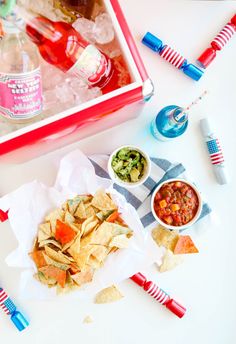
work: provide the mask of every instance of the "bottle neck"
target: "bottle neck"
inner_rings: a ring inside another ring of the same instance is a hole
[[[12,13],[7,16],[4,18],[3,19],[3,24],[4,32],[7,34],[17,34],[22,31],[24,30],[24,22],[22,19],[18,18],[16,14],[12,12]]]
[[[22,6],[15,5],[14,10],[11,14],[7,15],[4,19],[4,29],[6,26],[6,33],[15,33],[21,31],[26,31],[29,36],[34,43],[39,44],[44,40],[48,39],[54,42],[60,38],[62,38],[57,36],[61,36],[59,32],[56,32],[52,21],[46,18],[25,10]]]
[[[170,123],[174,125],[181,126],[188,121],[188,114],[185,112],[183,112],[184,109],[180,107],[177,106],[176,108],[172,110],[169,114],[169,119]]]

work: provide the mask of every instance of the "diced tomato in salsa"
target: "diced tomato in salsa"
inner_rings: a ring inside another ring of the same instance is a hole
[[[195,216],[199,206],[199,202],[197,194],[191,186],[181,181],[176,182],[168,182],[163,185],[157,193],[154,200],[154,208],[157,215],[164,223],[174,226],[181,226],[186,224],[192,220]]]

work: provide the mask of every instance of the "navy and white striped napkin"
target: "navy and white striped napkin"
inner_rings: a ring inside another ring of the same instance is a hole
[[[152,193],[157,186],[164,181],[171,178],[186,178],[186,171],[184,166],[180,163],[176,163],[174,164],[169,161],[165,159],[151,158],[152,164],[151,169],[151,173],[145,183],[138,187],[133,189],[127,189],[116,184],[114,184],[114,188],[126,198],[127,202],[131,204],[137,211],[139,215],[141,221],[144,227],[148,228],[156,221],[152,214],[150,206],[150,201]],[[99,177],[110,179],[109,175],[107,171],[107,164],[109,156],[103,155],[96,155],[89,158],[94,167],[96,175],[101,176]],[[201,214],[198,221],[210,213],[211,209],[208,204],[204,202]]]

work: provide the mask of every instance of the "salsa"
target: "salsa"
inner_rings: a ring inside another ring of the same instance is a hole
[[[168,182],[164,184],[156,194],[154,200],[154,209],[159,219],[165,223],[169,225],[176,226],[181,226],[186,224],[190,222],[195,216],[199,206],[199,202],[198,197],[196,193],[192,187],[184,182],[180,181],[176,181],[174,182]]]

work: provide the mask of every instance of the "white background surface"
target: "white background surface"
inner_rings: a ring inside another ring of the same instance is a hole
[[[36,178],[48,184],[53,184],[59,158],[77,146],[87,154],[109,152],[119,145],[129,143],[139,144],[152,155],[182,162],[203,191],[221,223],[214,223],[196,240],[201,253],[186,258],[184,263],[172,271],[160,275],[153,266],[144,273],[186,306],[188,311],[183,319],[178,319],[147,295],[131,281],[125,281],[119,286],[125,296],[120,302],[107,305],[94,305],[92,301],[80,300],[65,302],[59,299],[52,302],[23,301],[18,299],[19,306],[30,318],[30,327],[21,334],[17,333],[5,315],[0,312],[0,343],[39,344],[59,343],[140,344],[146,342],[173,344],[209,344],[232,344],[236,342],[235,324],[236,316],[236,277],[235,264],[236,260],[235,201],[236,183],[234,178],[236,165],[235,161],[236,139],[235,133],[236,121],[234,104],[236,95],[235,77],[236,36],[227,46],[207,70],[205,76],[197,83],[188,78],[140,43],[140,39],[148,30],[158,35],[165,43],[169,43],[193,62],[206,47],[214,36],[234,13],[236,8],[236,1],[170,1],[148,0],[142,1],[128,0],[120,0],[123,9],[148,71],[156,87],[156,94],[145,107],[142,116],[130,123],[116,128],[50,154],[21,165],[13,164],[7,165],[0,162],[0,193],[4,194],[27,182]],[[206,89],[210,91],[209,96],[192,112],[189,129],[185,135],[174,141],[166,143],[159,143],[149,135],[148,127],[151,120],[162,107],[169,104],[185,105]],[[220,186],[216,183],[198,127],[199,119],[205,116],[210,117],[221,140],[232,181],[229,185]],[[6,255],[15,248],[16,243],[8,223],[0,224],[0,275],[4,286],[16,300],[20,271],[7,267],[4,261]],[[89,314],[94,320],[92,324],[83,324],[83,318]]]

